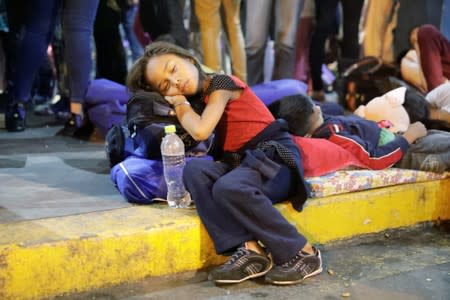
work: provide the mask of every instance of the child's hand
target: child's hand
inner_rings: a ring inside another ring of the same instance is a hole
[[[179,104],[187,102],[187,100],[185,96],[181,95],[177,95],[173,96],[166,96],[164,97],[166,101],[170,104],[175,107],[176,106]]]
[[[423,123],[419,122],[414,122],[416,123],[411,124],[403,135],[404,138],[411,144],[416,140],[426,135],[427,133],[427,131]]]

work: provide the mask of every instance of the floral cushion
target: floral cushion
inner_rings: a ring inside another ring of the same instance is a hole
[[[406,183],[420,182],[443,179],[450,176],[449,172],[442,174],[413,170],[393,168],[375,171],[373,170],[346,170],[338,171],[322,176],[305,178],[311,186],[312,189],[311,198],[322,197],[350,192],[351,192]]]

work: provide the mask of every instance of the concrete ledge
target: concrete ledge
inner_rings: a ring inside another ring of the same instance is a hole
[[[162,205],[132,207],[65,217],[36,220],[0,225],[0,299],[35,299],[136,280],[149,276],[160,276],[201,269],[221,262],[222,258],[215,255],[212,245],[194,210],[171,210]],[[289,204],[276,205],[282,214],[313,242],[324,243],[367,233],[379,232],[385,229],[403,227],[426,221],[450,220],[450,178],[441,180],[394,186],[309,200],[303,212],[298,214]]]

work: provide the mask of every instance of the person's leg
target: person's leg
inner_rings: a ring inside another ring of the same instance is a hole
[[[51,0],[43,2],[35,0],[28,1],[26,5],[21,7],[15,7],[19,9],[25,14],[26,18],[20,33],[14,33],[20,35],[17,46],[15,55],[16,59],[13,61],[14,65],[12,69],[12,74],[8,74],[13,84],[13,95],[14,100],[23,102],[28,100],[33,82],[38,70],[44,60],[48,46],[53,35],[57,13],[60,5],[58,0]]]
[[[229,171],[230,169],[226,164],[203,160],[192,160],[186,163],[183,177],[187,189],[190,193],[199,215],[213,242],[217,253],[222,254],[226,253],[246,241],[253,238],[228,212],[224,210],[221,204],[214,200],[212,192],[213,187],[217,180]]]
[[[67,64],[70,87],[71,110],[73,116],[66,125],[67,135],[73,135],[75,130],[79,128],[83,125],[83,107],[84,97],[88,87],[93,64],[91,55],[92,53],[91,42],[94,20],[97,12],[98,0],[66,0],[63,7],[62,20],[64,44],[64,54]]]
[[[203,53],[203,63],[210,68],[217,72],[221,71],[221,41],[220,36],[222,25],[221,26],[220,12],[221,0],[194,0],[195,8],[195,12],[199,24],[200,32],[200,36]]]
[[[139,42],[133,29],[133,27],[137,12],[138,8],[136,4],[131,6],[124,12],[122,12],[122,23],[124,30],[126,38],[128,41],[130,48],[133,61],[137,60],[143,53],[143,48]]]
[[[325,42],[328,36],[333,30],[335,19],[338,0],[315,0],[316,10],[316,26],[311,41],[309,57],[311,70],[311,75],[313,88],[313,92],[320,93],[318,92],[323,92],[322,73],[322,65],[324,61],[325,53]]]
[[[356,59],[360,57],[359,36],[359,26],[362,9],[365,0],[345,0],[341,2],[343,13],[343,33],[342,52],[341,56],[345,59]]]
[[[225,17],[226,18],[225,23],[227,30],[227,34],[229,41],[231,49],[231,54],[232,68],[233,74],[245,82],[247,81],[247,71],[245,49],[245,44],[242,32],[242,29],[240,21],[240,12],[241,0],[223,0],[222,2],[224,7]]]
[[[126,58],[121,35],[120,34],[119,28],[121,20],[121,12],[116,10],[109,6],[107,0],[100,0],[95,18],[94,29],[94,34],[96,50],[97,68],[96,78],[105,78],[124,85],[127,72]]]
[[[310,77],[309,56],[309,52],[310,44],[312,33],[314,29],[314,16],[301,17],[297,28],[295,52],[295,63],[293,75],[293,78],[307,83]]]
[[[10,28],[9,48],[7,54],[8,99],[5,115],[5,123],[7,131],[23,131],[25,128],[25,111],[23,103],[29,100],[31,90],[35,76],[45,57],[48,45],[53,34],[56,16],[61,3],[56,0],[50,0],[43,3],[37,0],[31,1],[11,1],[6,2]]]
[[[215,281],[220,283],[231,282],[236,282],[236,270],[240,270],[246,276],[242,276],[241,281],[250,278],[258,277],[267,273],[266,281],[275,284],[291,284],[296,283],[307,277],[319,274],[322,270],[320,252],[309,244],[306,240],[281,214],[272,204],[282,201],[295,194],[296,186],[295,171],[282,164],[274,177],[270,179],[263,176],[259,170],[252,167],[244,160],[241,166],[220,177],[213,187],[213,199],[229,214],[234,218],[229,220],[238,220],[239,224],[252,236],[254,241],[262,242],[273,259],[275,266],[271,271],[271,265],[264,265],[264,254],[257,249],[252,251],[247,242],[236,251],[227,263],[213,270],[210,274]],[[247,274],[246,270],[255,268],[259,267],[257,272]]]
[[[218,203],[226,211],[248,232],[248,236],[263,243],[272,255],[274,263],[278,264],[286,262],[305,246],[306,240],[281,214],[278,210],[273,207],[273,203],[279,202],[285,200],[293,194],[291,182],[291,170],[283,165],[277,175],[272,180],[267,180],[256,170],[248,167],[240,166],[218,179],[212,190],[214,202]],[[247,241],[241,239],[241,243]],[[227,245],[231,247],[237,245]]]
[[[269,34],[269,27],[271,12],[272,0],[246,0],[246,9],[245,44],[247,67],[247,81],[250,86],[264,81],[264,76],[263,71],[265,50],[266,44]]]
[[[276,31],[275,36],[275,60],[272,78],[274,80],[286,78],[292,78],[295,60],[295,44],[298,21],[304,4],[304,0],[283,0],[281,1],[276,1],[275,12]]]

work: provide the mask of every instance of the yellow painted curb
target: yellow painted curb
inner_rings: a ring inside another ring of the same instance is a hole
[[[159,276],[200,269],[221,262],[223,258],[216,256],[210,240],[194,210],[173,210],[161,205],[142,206],[57,218],[53,218],[0,225],[0,299],[35,299],[141,279],[148,276]],[[276,206],[295,226],[313,242],[322,243],[386,229],[407,226],[426,221],[450,219],[450,179],[395,186],[310,200],[302,213],[295,212],[289,204],[281,204]]]

